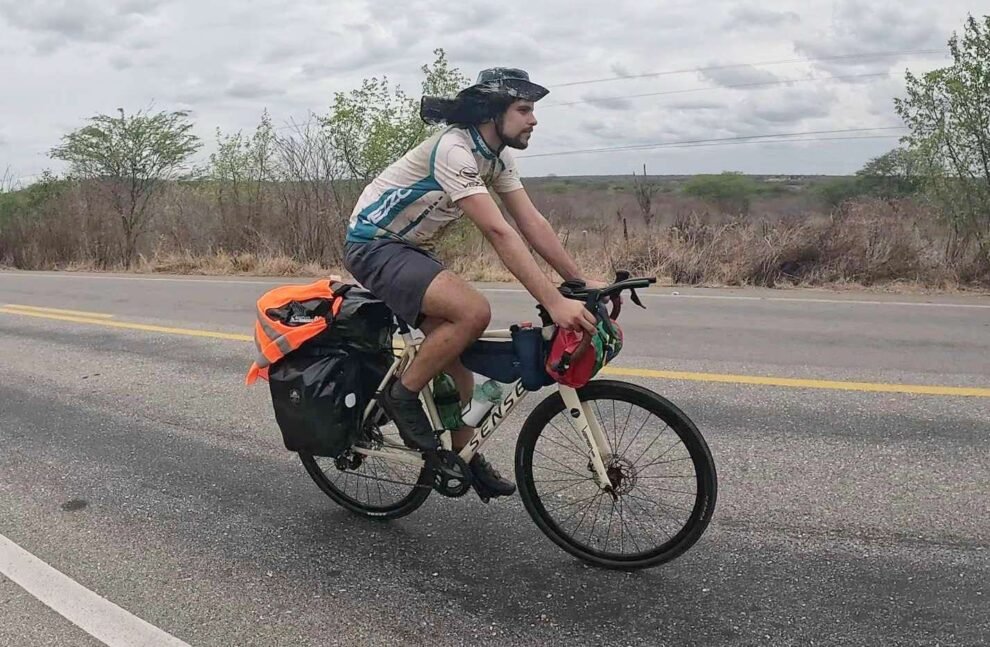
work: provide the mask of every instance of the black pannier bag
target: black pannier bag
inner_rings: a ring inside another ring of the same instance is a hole
[[[391,310],[368,291],[353,286],[344,293],[342,305],[325,331],[308,340],[269,368],[268,377],[275,416],[287,450],[337,458],[360,438],[363,413],[393,361],[392,342],[395,326]],[[306,310],[312,308],[316,316],[322,316],[327,309],[316,300],[286,305],[301,320],[306,320]]]

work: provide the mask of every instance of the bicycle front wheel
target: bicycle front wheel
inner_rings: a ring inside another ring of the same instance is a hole
[[[578,390],[580,400],[597,419],[609,446],[601,448],[603,462],[610,481],[611,493],[597,485],[586,439],[575,425],[558,392],[541,402],[526,420],[517,443],[515,469],[523,504],[540,529],[557,545],[578,558],[601,567],[628,570],[652,567],[676,558],[697,542],[707,527],[714,511],[717,489],[716,469],[708,446],[693,422],[671,402],[644,387],[619,381],[595,380]]]

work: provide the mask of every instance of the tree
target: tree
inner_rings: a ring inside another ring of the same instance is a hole
[[[267,183],[278,179],[278,164],[276,158],[276,132],[269,114],[265,109],[253,136],[247,138],[240,132],[225,136],[217,128],[217,150],[210,155],[209,177],[212,181],[214,193],[220,211],[222,244],[233,249],[240,249],[244,243],[243,236],[256,233],[257,224],[263,217],[265,205],[265,188]]]
[[[752,197],[760,192],[760,188],[754,180],[737,172],[724,172],[719,175],[698,175],[685,183],[683,191],[688,195],[712,202],[724,211],[734,214],[748,214]]]
[[[199,139],[190,132],[193,126],[186,111],[164,112],[150,115],[140,111],[128,117],[122,109],[118,109],[119,117],[100,114],[91,118],[90,125],[63,136],[61,145],[51,150],[50,157],[68,162],[71,166],[70,174],[79,179],[97,181],[108,193],[121,226],[122,237],[121,258],[125,266],[130,266],[134,260],[138,240],[147,226],[150,200],[165,183],[180,177],[189,159],[201,146]]]
[[[652,209],[652,202],[660,187],[655,183],[648,181],[646,170],[646,166],[644,163],[643,168],[643,175],[641,179],[634,172],[633,185],[633,193],[647,227],[650,225],[654,215]]]
[[[436,132],[438,126],[428,126],[419,117],[419,100],[408,96],[399,86],[392,87],[386,77],[380,80],[374,77],[363,81],[361,87],[348,93],[337,93],[328,116],[322,118],[323,125],[329,131],[332,143],[353,178],[367,182],[408,151]],[[422,86],[422,94],[434,96],[451,96],[468,83],[468,79],[455,68],[450,67],[443,49],[435,49],[436,58],[432,66],[425,65],[420,69],[425,76]]]
[[[0,175],[0,194],[13,191],[15,187],[16,183],[15,179],[9,167],[7,167],[1,177]]]
[[[859,185],[863,192],[885,199],[900,198],[915,194],[921,189],[920,165],[917,154],[909,149],[897,148],[883,155],[872,159],[856,173]]]
[[[922,166],[925,186],[957,236],[949,254],[959,254],[975,240],[986,262],[990,264],[990,15],[978,21],[969,15],[962,38],[954,32],[948,43],[953,60],[952,66],[931,71],[919,77],[907,72],[907,97],[895,99],[896,110],[912,132],[904,139]]]

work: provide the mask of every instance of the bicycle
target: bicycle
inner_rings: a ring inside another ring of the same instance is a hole
[[[714,462],[703,436],[687,415],[664,397],[644,387],[616,380],[594,379],[578,389],[555,383],[557,391],[538,404],[526,419],[516,442],[514,469],[520,497],[530,517],[549,539],[573,556],[597,566],[628,571],[653,567],[679,557],[699,540],[711,520],[716,501],[717,479]],[[361,440],[336,459],[300,453],[303,466],[322,491],[342,507],[368,518],[393,519],[407,515],[419,508],[434,490],[455,498],[470,491],[469,471],[460,480],[441,477],[425,466],[423,454],[404,445],[393,424],[388,422],[375,397],[364,410]],[[458,454],[465,466],[529,393],[518,378],[510,384],[505,395],[478,424],[472,438]],[[655,283],[655,278],[624,279],[602,289],[568,293],[571,298],[582,298],[594,313],[604,299],[630,289],[634,302],[642,306],[634,290]],[[396,320],[403,345],[377,390],[379,394],[415,357],[419,344],[404,321]],[[421,400],[435,429],[443,428],[430,386],[421,392]],[[488,330],[480,339],[510,344],[513,328]],[[543,339],[551,340],[556,327],[540,305]],[[674,504],[656,502],[649,498],[653,491],[677,497]],[[451,433],[446,430],[441,437],[444,449],[451,450]],[[613,299],[613,320],[619,316],[621,299]],[[659,531],[668,537],[659,543],[650,537]],[[649,424],[655,417],[663,426],[657,431]],[[582,527],[587,527],[587,539],[578,538]],[[661,441],[668,428],[672,433]],[[646,414],[634,415],[634,408]]]

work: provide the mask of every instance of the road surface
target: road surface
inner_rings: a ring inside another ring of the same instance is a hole
[[[559,550],[531,522],[517,496],[484,505],[472,494],[454,501],[435,495],[414,515],[385,524],[356,519],[324,496],[281,442],[265,386],[245,387],[255,298],[279,280],[4,272],[0,282],[0,645],[34,646],[119,644],[102,632],[143,626],[165,644],[214,645],[981,645],[990,638],[990,298],[792,291],[651,289],[644,295],[645,311],[628,304],[622,318],[627,344],[607,376],[640,383],[670,398],[697,422],[712,450],[719,472],[719,501],[711,527],[698,544],[676,561],[635,575],[591,569]],[[516,287],[485,285],[498,325],[536,318],[530,297]],[[515,433],[540,396],[529,397],[485,450],[490,459],[509,473]],[[24,554],[51,571],[30,570]]]

